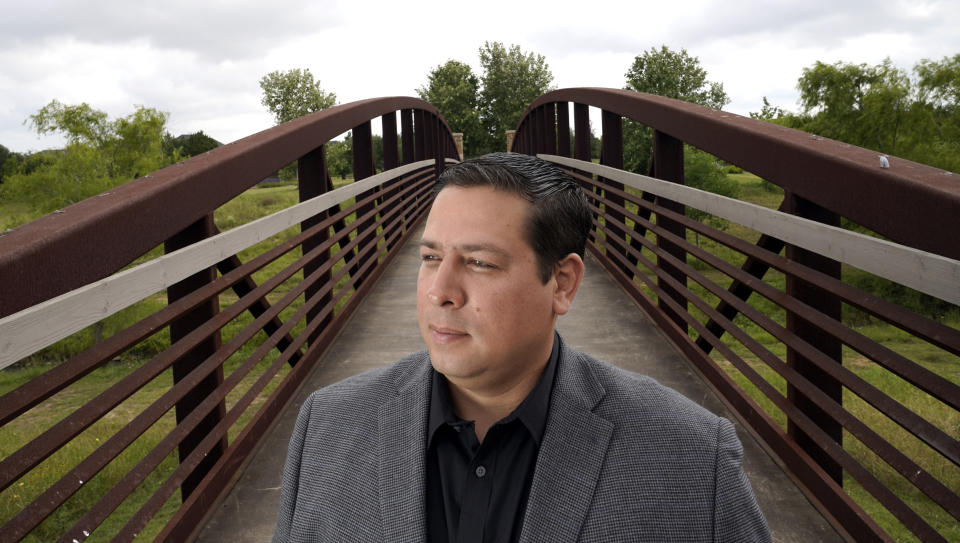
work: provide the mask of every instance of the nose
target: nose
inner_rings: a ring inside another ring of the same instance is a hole
[[[439,266],[427,271],[431,275],[427,278],[426,293],[429,302],[436,306],[448,306],[455,309],[461,307],[465,301],[465,297],[457,267],[453,259],[448,258],[440,262]]]

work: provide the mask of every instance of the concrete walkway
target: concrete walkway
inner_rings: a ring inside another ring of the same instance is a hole
[[[559,321],[558,328],[567,344],[629,370],[648,375],[677,390],[715,413],[734,421],[745,450],[744,466],[776,542],[829,542],[842,540],[779,467],[729,413],[682,356],[605,272],[598,262],[588,255],[586,275],[572,310]],[[423,348],[417,325],[415,299],[418,251],[414,242],[404,248],[326,354],[295,400],[264,439],[235,486],[213,513],[199,535],[198,542],[262,542],[270,540],[276,519],[282,471],[288,443],[300,405],[312,391],[357,373],[392,362],[409,353]]]

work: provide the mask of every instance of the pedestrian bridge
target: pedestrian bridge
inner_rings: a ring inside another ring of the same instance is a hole
[[[416,238],[430,204],[432,184],[445,165],[459,158],[450,128],[432,105],[410,97],[362,100],[312,114],[174,165],[0,235],[0,425],[0,541],[116,539],[263,541],[272,532],[285,447],[297,409],[309,391],[422,348],[415,317]],[[595,211],[585,282],[559,330],[569,344],[623,367],[650,375],[736,423],[745,451],[744,464],[777,541],[892,540],[946,541],[960,539],[960,333],[954,319],[932,319],[875,294],[899,288],[955,313],[960,302],[960,177],[891,156],[884,167],[872,151],[679,101],[614,89],[563,89],[543,95],[531,104],[518,126],[511,150],[539,155],[569,171],[582,186]],[[779,209],[763,207],[684,186],[684,144],[695,146],[783,188]],[[221,232],[213,212],[291,161],[297,161],[299,204]],[[624,171],[624,129],[627,120],[652,128],[653,160],[647,176]],[[354,181],[335,189],[327,170],[323,144],[352,129]],[[590,162],[589,108],[602,111],[602,149],[599,163]],[[379,122],[383,136],[383,169],[375,173],[371,120]],[[70,358],[56,366],[39,360],[66,350]]]

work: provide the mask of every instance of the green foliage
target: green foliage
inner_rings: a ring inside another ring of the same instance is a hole
[[[41,109],[36,114],[29,116],[28,120],[31,126],[40,134],[60,133],[72,144],[81,143],[102,146],[108,137],[110,130],[108,116],[105,112],[94,109],[86,103],[78,105],[64,105],[57,100],[53,100]]]
[[[128,116],[110,120],[105,112],[94,109],[87,104],[66,105],[54,100],[27,119],[39,134],[61,133],[69,144],[62,150],[39,152],[8,160],[4,167],[4,182],[0,189],[0,200],[28,205],[32,212],[26,215],[33,218],[66,206],[168,165],[177,159],[177,153],[165,154],[163,144],[167,114],[156,109],[139,106]],[[16,224],[4,224],[9,228]]]
[[[9,158],[14,154],[10,150],[1,144],[0,145],[0,182],[2,184],[4,175],[5,167],[4,169],[5,164]]]
[[[274,116],[277,124],[283,123],[320,110],[336,106],[336,94],[325,92],[321,87],[319,81],[315,81],[309,69],[292,69],[285,71],[274,71],[261,78],[259,84],[263,91],[261,103],[269,109]]]
[[[809,130],[823,136],[874,149],[882,153],[898,154],[898,144],[910,119],[912,84],[906,72],[894,66],[887,58],[879,65],[872,67],[865,64],[856,65],[841,63],[830,65],[818,62],[813,67],[804,69],[797,85],[801,95],[801,104],[806,114],[814,114],[808,125]]]
[[[702,68],[698,57],[691,57],[684,48],[676,53],[664,45],[659,50],[653,48],[635,57],[632,65],[626,73],[626,89],[687,101],[716,109],[720,109],[731,101],[720,83],[707,81],[707,71]],[[624,150],[624,162],[625,170],[647,175],[652,154],[653,138],[653,129],[633,121],[625,120],[623,128]]]
[[[326,144],[326,157],[328,170],[332,176],[339,176],[342,180],[352,173],[352,135],[348,132],[344,140],[340,141],[331,141]]]
[[[698,189],[736,199],[740,193],[740,186],[735,180],[728,178],[724,169],[713,156],[703,151],[689,146],[685,146],[684,159],[684,177],[686,185]],[[687,207],[686,215],[696,220],[701,220],[711,216],[707,213],[691,207]],[[725,227],[726,221],[713,217],[714,226]]]
[[[482,87],[479,97],[481,112],[481,119],[488,138],[488,150],[493,151],[502,151],[506,149],[505,131],[515,129],[528,105],[539,96],[550,90],[553,77],[543,55],[523,52],[518,45],[512,45],[508,50],[501,42],[486,42],[480,49],[480,62],[484,72],[481,77]]]
[[[804,70],[798,81],[802,111],[795,114],[773,106],[765,99],[762,111],[750,116],[844,142],[960,173],[960,54],[937,61],[923,60],[913,67],[913,76],[887,59],[875,66],[839,62],[832,64],[818,62]]]
[[[176,151],[180,157],[185,158],[199,155],[219,147],[221,143],[207,135],[203,131],[199,131],[191,134],[183,134],[176,137],[166,136],[163,141],[164,151],[166,154],[171,155]]]
[[[633,91],[648,93],[695,103],[716,109],[720,109],[731,101],[720,83],[706,81],[707,73],[700,65],[699,58],[690,56],[685,49],[676,52],[663,45],[660,50],[653,48],[636,57],[631,67],[625,75],[627,81],[626,88]]]
[[[552,75],[543,55],[522,51],[518,45],[511,45],[509,49],[500,42],[486,42],[479,52],[483,74],[478,78],[467,64],[452,59],[430,71],[427,84],[417,89],[418,95],[438,108],[453,130],[464,134],[464,152],[466,158],[506,149],[505,131],[515,129],[527,107],[533,100],[551,89]]]
[[[449,60],[444,64],[436,67],[430,72],[426,85],[418,88],[417,93],[420,98],[434,105],[448,122],[452,131],[463,133],[465,157],[479,156],[487,152],[488,138],[481,123],[479,105],[480,80],[473,72],[469,65],[455,60]]]
[[[790,114],[778,106],[772,106],[765,95],[763,98],[763,105],[760,112],[749,112],[749,116],[754,119],[762,120],[770,122],[775,122]]]

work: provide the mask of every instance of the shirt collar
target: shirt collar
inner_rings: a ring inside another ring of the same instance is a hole
[[[545,369],[536,385],[518,407],[501,421],[509,421],[515,418],[520,420],[527,429],[539,447],[545,429],[552,389],[561,350],[559,334],[555,332],[551,354]],[[453,411],[446,378],[435,370],[431,369],[432,380],[431,387],[431,401],[428,425],[428,449],[432,442],[436,431],[444,424],[460,424],[464,422]]]

